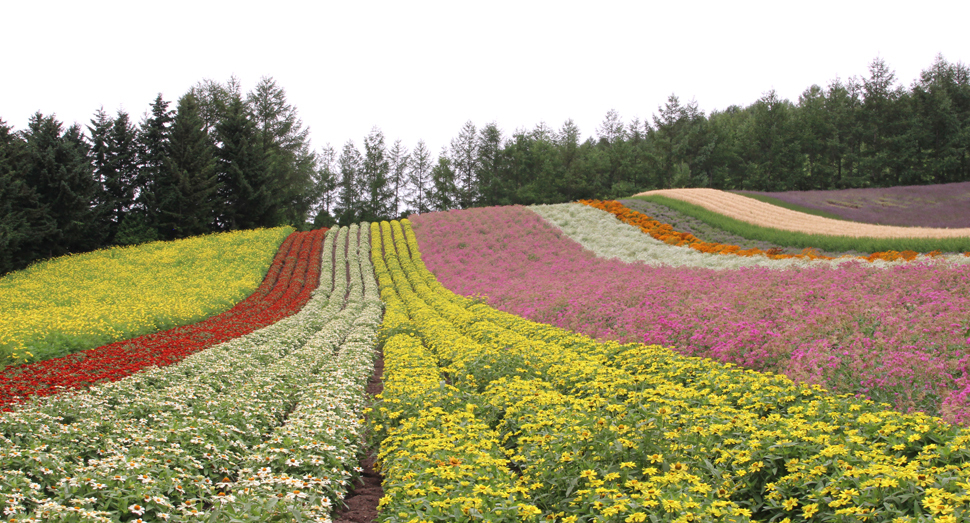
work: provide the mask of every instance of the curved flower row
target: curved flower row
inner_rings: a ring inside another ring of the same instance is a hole
[[[828,394],[817,386],[797,385],[787,378],[683,356],[658,346],[596,342],[580,335],[500,312],[476,300],[455,295],[440,285],[419,259],[417,242],[405,220],[402,233],[384,234],[383,251],[388,267],[380,267],[381,246],[375,244],[374,253],[382,295],[399,297],[388,302],[388,325],[382,327],[386,359],[415,354],[412,383],[404,382],[376,408],[375,429],[387,433],[381,449],[388,497],[382,501],[381,521],[445,521],[450,519],[504,521],[539,518],[566,522],[721,521],[963,521],[970,515],[970,433],[923,414],[901,414],[869,401]],[[467,449],[491,449],[498,440],[508,451],[508,462],[495,453],[473,459]],[[510,477],[496,486],[495,476]]]
[[[602,339],[670,346],[682,354],[710,358],[755,369],[780,373],[842,393],[862,394],[904,411],[919,410],[941,415],[951,422],[970,423],[970,359],[965,355],[970,342],[970,266],[938,260],[919,261],[882,268],[858,261],[831,266],[821,263],[779,271],[758,266],[724,272],[696,267],[647,266],[600,258],[566,237],[563,233],[524,207],[499,207],[415,216],[413,221],[426,263],[449,289],[463,295],[487,295],[488,304],[509,312]]]
[[[381,332],[384,355],[384,391],[378,398],[382,400],[371,419],[376,420],[373,429],[381,440],[378,466],[383,472],[385,497],[380,500],[381,521],[390,522],[479,520],[493,515],[502,520],[533,520],[539,509],[523,502],[525,489],[516,485],[497,435],[475,412],[476,405],[465,401],[464,394],[446,381],[440,370],[435,342],[423,338],[435,334],[435,329],[448,327],[447,322],[435,321],[434,312],[424,303],[411,285],[421,286],[421,281],[410,279],[413,275],[412,255],[398,221],[391,224],[383,222],[380,227],[372,223],[372,257],[386,310]],[[445,340],[451,332],[437,332]]]
[[[864,258],[846,256],[835,258],[813,255],[775,255],[765,251],[761,255],[754,249],[743,251],[710,251],[696,243],[684,244],[670,239],[681,238],[684,233],[674,233],[674,236],[644,234],[643,221],[659,223],[624,207],[617,211],[610,201],[612,212],[599,206],[574,203],[532,206],[530,210],[540,215],[544,220],[560,229],[570,238],[601,257],[618,259],[625,262],[637,262],[654,265],[701,267],[713,269],[736,269],[744,267],[788,268],[847,264],[865,259],[877,267],[888,267],[917,259],[921,261],[945,261],[960,264],[970,264],[970,257],[962,255],[944,255],[906,256],[884,253]],[[643,219],[638,221],[634,215],[639,215]],[[741,254],[733,256],[725,256],[721,254]],[[670,228],[665,224],[660,227]]]
[[[368,255],[369,238],[366,230],[359,244],[357,226],[327,235],[321,270],[328,276],[302,310],[272,325],[192,355],[175,364],[147,370],[110,383],[44,398],[0,415],[0,506],[11,520],[98,521],[163,520],[175,521],[210,520],[265,521],[276,516],[328,521],[330,508],[341,499],[349,481],[355,476],[356,455],[361,443],[362,387],[372,368],[380,307]]]
[[[821,255],[811,249],[804,249],[801,254],[792,255],[774,251],[770,249],[766,251],[757,248],[743,249],[737,246],[702,241],[691,234],[674,231],[671,226],[653,219],[641,213],[632,210],[615,201],[581,200],[579,203],[609,212],[625,223],[635,226],[652,237],[670,245],[689,247],[703,253],[724,254],[743,256],[763,256],[778,260],[785,259],[832,260],[837,259]],[[854,258],[871,262],[879,260],[888,262],[901,261],[911,261],[918,258],[942,256],[941,252],[935,251],[921,255],[914,251],[885,251],[873,253],[867,256],[861,256]],[[965,257],[970,257],[970,252],[962,254]]]
[[[639,228],[616,218],[614,214],[597,207],[575,203],[532,206],[528,208],[559,229],[567,236],[600,257],[617,259],[628,263],[635,262],[653,266],[696,267],[715,269],[737,269],[743,267],[761,267],[783,269],[799,266],[804,267],[826,263],[838,264],[848,262],[848,258],[835,259],[830,262],[816,258],[794,257],[782,259],[751,255],[743,256],[724,256],[667,243],[648,234]]]
[[[197,323],[109,344],[63,357],[7,369],[0,373],[0,407],[8,408],[32,396],[44,396],[101,382],[117,380],[148,367],[170,365],[194,353],[270,325],[300,310],[318,284],[320,276],[320,253],[326,228],[315,231],[291,234],[282,244],[262,283],[253,294],[226,312]]]
[[[292,226],[271,229],[241,230],[107,249],[55,258],[3,276],[0,280],[0,366],[34,362],[177,326],[190,324],[227,310],[253,292],[260,284],[281,244],[293,231]]]

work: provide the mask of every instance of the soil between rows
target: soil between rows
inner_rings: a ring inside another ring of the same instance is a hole
[[[346,507],[340,510],[335,511],[332,518],[334,523],[370,523],[376,521],[378,503],[383,494],[382,484],[383,476],[375,472],[373,467],[376,456],[376,449],[372,448],[361,462],[360,466],[364,469],[359,481],[348,494],[345,499]],[[375,362],[375,368],[367,386],[367,392],[372,398],[383,391],[382,379],[383,369],[383,354]]]

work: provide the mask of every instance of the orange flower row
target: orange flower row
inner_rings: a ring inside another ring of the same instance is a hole
[[[835,258],[822,255],[815,248],[806,248],[799,254],[785,254],[778,248],[764,250],[756,248],[742,249],[738,246],[703,241],[689,233],[674,231],[670,224],[663,223],[626,207],[617,201],[580,200],[579,203],[609,212],[625,223],[632,225],[654,238],[670,245],[679,246],[686,246],[702,252],[714,254],[728,254],[742,256],[750,256],[763,255],[771,259],[805,258],[813,260],[817,259],[830,260]],[[859,256],[860,259],[872,262],[876,260],[893,261],[902,260],[911,261],[919,255],[916,251],[901,251],[903,252],[891,251],[876,252],[866,256]],[[934,257],[943,254],[939,251],[934,251],[926,254]],[[964,256],[970,256],[968,251]]]

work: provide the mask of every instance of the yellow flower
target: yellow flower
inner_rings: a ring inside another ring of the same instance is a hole
[[[805,505],[803,508],[803,516],[805,519],[809,519],[818,512],[818,505],[814,503],[813,504]]]

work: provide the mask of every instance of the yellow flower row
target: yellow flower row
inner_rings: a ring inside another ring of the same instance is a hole
[[[263,279],[278,248],[293,228],[282,227],[207,235],[173,241],[114,248],[54,259],[5,276],[0,281],[0,366],[51,358],[152,332],[195,322],[228,309],[254,291]]]
[[[546,518],[567,521],[679,521],[928,521],[970,517],[968,471],[970,434],[928,416],[900,414],[879,405],[796,384],[782,376],[757,373],[701,359],[683,357],[661,347],[597,342],[576,334],[509,315],[445,290],[423,264],[407,220],[382,226],[384,255],[396,266],[394,278],[381,279],[382,295],[396,294],[397,324],[386,331],[409,344],[412,362],[422,361],[424,391],[447,391],[403,407],[413,419],[436,419],[465,407],[480,422],[496,427],[516,473],[515,483]],[[408,426],[412,438],[443,437],[445,442],[489,446],[493,433],[425,436],[415,433],[425,427],[417,423]],[[394,477],[410,476],[409,481],[427,481],[428,468],[415,467]],[[425,518],[423,511],[401,511],[400,521]],[[375,264],[382,247],[375,246]]]
[[[383,473],[385,497],[381,499],[382,521],[391,522],[476,520],[488,518],[533,518],[539,511],[535,506],[521,502],[525,497],[507,466],[507,459],[494,430],[475,415],[476,405],[464,402],[464,394],[446,381],[440,370],[434,351],[424,343],[412,319],[429,311],[413,291],[401,267],[401,261],[412,259],[406,245],[393,239],[390,224],[384,222],[381,227],[372,224],[373,260],[386,310],[381,332],[384,355],[384,392],[378,397],[381,401],[372,413],[373,429],[383,438],[377,464]],[[403,239],[399,224],[395,223],[397,240]]]

